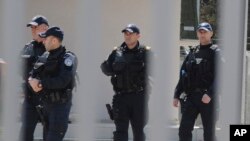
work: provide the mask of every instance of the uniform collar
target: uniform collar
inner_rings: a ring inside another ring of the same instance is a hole
[[[212,43],[210,43],[206,45],[200,45],[200,49],[209,49],[212,45]]]
[[[124,41],[121,46],[123,48],[124,48],[125,51],[131,52],[138,51],[140,45],[139,40],[136,45],[133,49],[129,49]]]
[[[34,42],[32,43],[38,46],[44,46],[43,42],[39,42],[35,40],[31,41]]]
[[[49,51],[50,53],[50,57],[55,58],[53,57],[58,57],[59,56],[66,51],[65,47],[61,46],[59,48]]]

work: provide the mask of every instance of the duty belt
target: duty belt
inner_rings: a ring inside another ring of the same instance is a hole
[[[46,93],[45,98],[46,101],[47,99],[47,102],[58,103],[65,103],[72,98],[72,90],[70,89],[66,89],[68,90],[60,91],[55,91]]]
[[[196,88],[192,90],[191,90],[185,93],[188,93],[186,94],[199,93],[204,93],[208,90],[204,88]]]
[[[123,90],[119,90],[115,91],[115,94],[142,94],[140,93],[144,91],[144,88],[142,87],[137,88],[139,89],[133,89]]]

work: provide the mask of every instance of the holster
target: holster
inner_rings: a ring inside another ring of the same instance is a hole
[[[113,114],[113,110],[110,104],[106,104],[106,108],[108,113],[111,120],[114,120]]]
[[[42,124],[44,127],[45,128],[47,128],[48,124],[48,123],[45,117],[43,110],[43,106],[39,105],[37,105],[36,108],[36,110],[38,114]]]

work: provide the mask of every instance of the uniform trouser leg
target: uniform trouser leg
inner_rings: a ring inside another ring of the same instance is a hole
[[[201,117],[204,129],[204,141],[215,141],[215,124],[216,120],[215,122],[214,108],[213,110],[214,107],[212,102],[214,101],[212,101],[208,104],[201,103],[201,110],[200,108]]]
[[[198,111],[197,107],[192,103],[190,99],[187,99],[186,103],[185,101],[185,106],[183,111],[182,112],[182,116],[179,129],[179,135],[180,141],[192,141],[192,132],[194,128],[195,121],[197,117],[199,112]]]
[[[124,119],[116,119],[115,121],[116,131],[114,133],[114,141],[128,141],[128,134],[129,120],[127,119],[128,120]]]
[[[113,100],[113,106],[114,122],[116,127],[116,131],[114,131],[114,138],[113,136],[114,141],[128,141],[128,136],[129,120],[129,116],[128,109],[127,104],[128,106],[128,100],[126,96],[122,95],[114,95]]]
[[[145,99],[145,95],[143,94],[135,94],[137,95],[133,95],[133,100],[132,107],[133,107],[131,120],[131,124],[133,132],[134,141],[145,141],[145,139],[144,128],[147,122],[147,115],[148,107]]]
[[[25,99],[23,105],[22,120],[21,133],[20,135],[21,141],[33,141],[34,137],[34,132],[39,119],[39,116],[37,112],[34,104],[26,98]]]
[[[44,106],[49,110],[45,113],[48,113],[47,118],[48,116],[48,123],[47,132],[46,136],[45,141],[62,141],[64,137],[68,127],[69,113],[70,113],[71,103],[66,103],[62,104],[55,104]]]

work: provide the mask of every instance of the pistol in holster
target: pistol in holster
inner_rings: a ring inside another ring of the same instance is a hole
[[[111,120],[114,120],[113,114],[113,110],[110,104],[106,104],[107,111]]]
[[[39,105],[37,105],[36,108],[36,110],[38,114],[42,124],[45,128],[47,127],[47,123],[48,123],[46,120],[43,110],[43,106]]]

